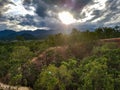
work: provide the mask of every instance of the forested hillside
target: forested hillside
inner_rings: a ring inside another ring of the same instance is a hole
[[[0,44],[0,82],[14,86],[23,86],[30,87],[34,90],[120,90],[120,40],[118,38],[120,37],[120,27],[110,28],[105,27],[103,28],[98,28],[94,31],[92,31],[92,32],[88,30],[83,32],[78,31],[77,29],[73,29],[73,31],[69,34],[64,34],[60,33],[55,35],[52,35],[47,38],[43,40],[32,40],[28,41],[24,39],[19,39],[16,41],[1,41]],[[114,39],[115,38],[119,40]],[[0,89],[2,89],[1,86]]]

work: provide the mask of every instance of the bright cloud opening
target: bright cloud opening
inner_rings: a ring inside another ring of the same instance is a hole
[[[23,1],[21,0],[11,0],[14,4],[15,5],[11,4],[7,4],[9,5],[5,6],[9,8],[7,12],[4,13],[11,15],[9,14],[14,15],[20,15],[25,16],[27,14],[31,15],[35,15],[35,8],[32,6],[31,5],[29,10],[25,9],[25,7],[23,5]]]
[[[58,17],[61,21],[62,23],[68,25],[76,22],[76,21],[71,13],[67,12],[68,11],[64,11],[59,13],[58,12]]]

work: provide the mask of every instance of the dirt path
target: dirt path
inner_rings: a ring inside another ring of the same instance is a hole
[[[111,38],[107,39],[102,39],[99,41],[110,42],[118,42],[119,43],[120,42],[120,38]]]
[[[0,82],[0,90],[33,90],[29,88],[28,87],[24,87],[12,86],[4,84]]]

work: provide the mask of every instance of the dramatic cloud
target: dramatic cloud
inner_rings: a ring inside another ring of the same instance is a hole
[[[89,30],[91,30],[97,27],[104,26],[110,26],[119,25],[120,19],[120,1],[118,0],[0,0],[0,30],[7,29],[12,29],[17,31],[22,30],[27,30],[46,29],[46,30],[51,29],[57,30],[64,29],[65,27],[65,25],[59,20],[58,13],[66,11],[71,13],[76,21],[76,22],[66,27],[71,28],[77,28],[81,30],[91,29]]]
[[[8,4],[9,3],[11,3],[7,0],[0,0],[0,16],[9,8],[7,8],[4,6]]]

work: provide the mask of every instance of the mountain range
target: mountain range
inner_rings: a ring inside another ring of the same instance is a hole
[[[18,39],[16,38],[19,37],[19,36],[24,38],[26,40],[31,40],[38,39],[42,39],[48,37],[49,35],[53,35],[58,33],[62,33],[64,31],[60,30],[61,31],[53,30],[40,30],[38,29],[34,31],[29,30],[21,31],[17,32],[12,30],[6,30],[0,31],[0,40],[14,40]]]

